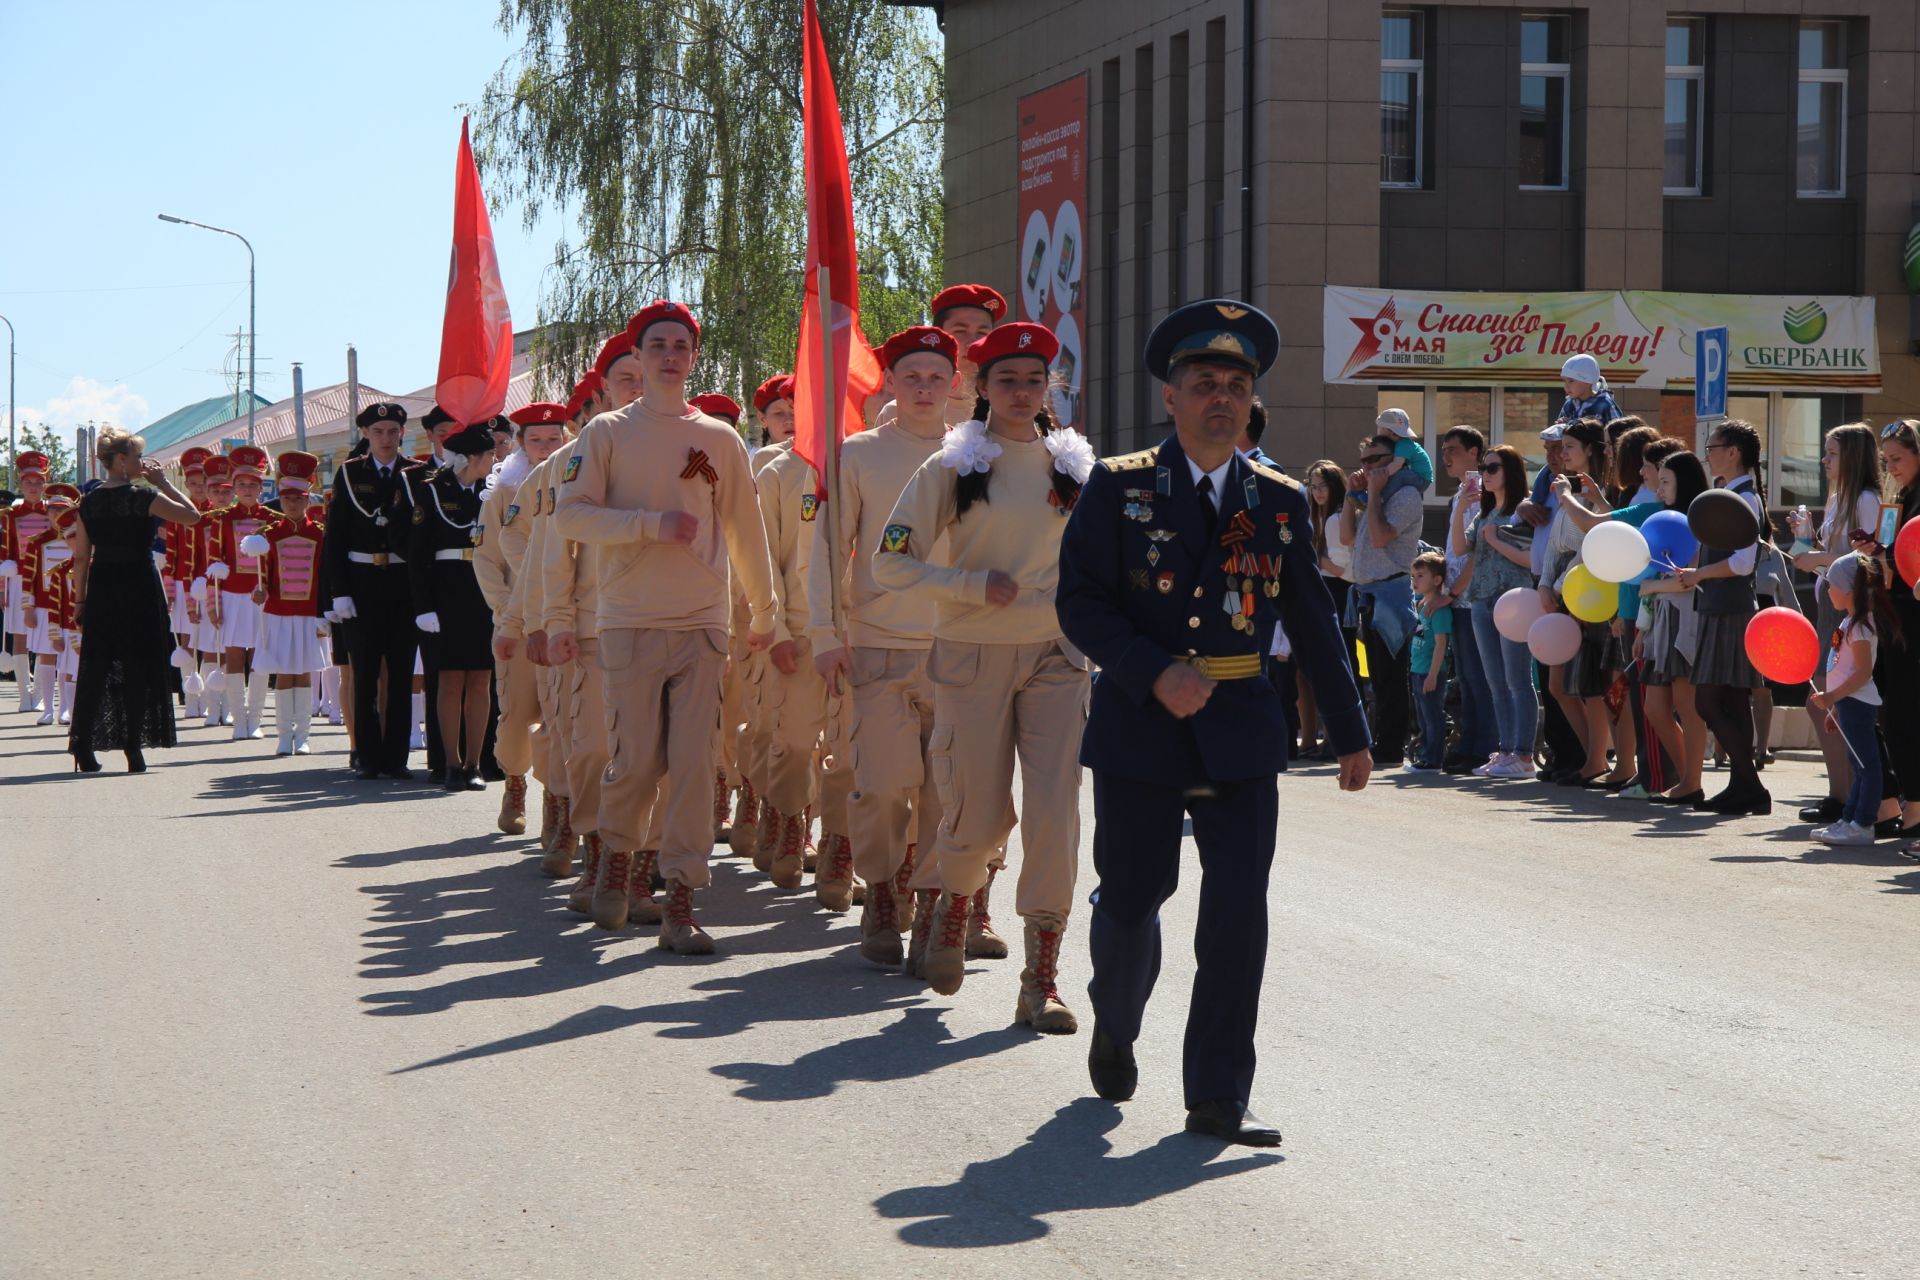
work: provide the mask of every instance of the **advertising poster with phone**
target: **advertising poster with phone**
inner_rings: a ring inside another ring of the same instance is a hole
[[[1086,160],[1088,77],[1084,74],[1018,99],[1017,150],[1019,166],[1017,292],[1016,318],[1048,325],[1060,339],[1061,350],[1054,369],[1067,386],[1053,394],[1056,421],[1086,429],[1080,420],[1085,363],[1086,301],[1082,283],[1086,251],[1084,223],[1088,184]]]

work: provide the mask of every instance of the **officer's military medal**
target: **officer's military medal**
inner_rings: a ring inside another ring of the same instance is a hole
[[[1276,515],[1276,522],[1278,526],[1280,542],[1284,545],[1290,545],[1293,539],[1293,534],[1290,528],[1288,514],[1283,512]]]
[[[1128,518],[1144,523],[1150,522],[1154,517],[1151,506],[1152,492],[1144,489],[1126,489],[1123,494],[1124,498],[1123,514]]]

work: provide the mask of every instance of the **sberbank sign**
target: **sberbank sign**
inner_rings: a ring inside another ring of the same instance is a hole
[[[1750,366],[1799,370],[1835,370],[1866,371],[1870,369],[1866,349],[1857,347],[1784,347],[1749,346],[1741,349],[1741,359]]]

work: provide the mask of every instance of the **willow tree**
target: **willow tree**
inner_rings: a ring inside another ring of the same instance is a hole
[[[479,114],[480,161],[496,199],[519,204],[529,226],[551,209],[575,223],[547,271],[540,313],[549,327],[540,361],[578,372],[597,340],[649,300],[673,296],[694,304],[703,324],[703,385],[740,393],[794,362],[805,234],[801,85],[801,0],[501,0],[500,26],[523,44],[489,84]],[[942,258],[944,75],[938,32],[926,11],[872,0],[819,0],[847,136],[860,253],[863,325],[875,341],[915,320],[937,286]]]

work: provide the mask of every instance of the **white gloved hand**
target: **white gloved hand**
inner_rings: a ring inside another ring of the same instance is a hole
[[[442,628],[436,612],[429,612],[416,616],[416,626],[421,632],[431,634],[438,634]]]
[[[0,562],[0,578],[11,578],[19,576],[19,569],[16,561],[10,559]]]
[[[205,578],[195,578],[189,588],[189,596],[196,601],[204,601],[207,595],[208,587]]]
[[[215,561],[209,564],[206,576],[213,581],[224,581],[230,573],[229,565],[219,561]]]
[[[353,599],[349,596],[333,597],[333,611],[341,620],[351,620],[357,616],[357,611]]]
[[[247,536],[240,542],[240,551],[245,555],[252,557],[259,557],[268,554],[271,544],[260,534],[256,533]]]

